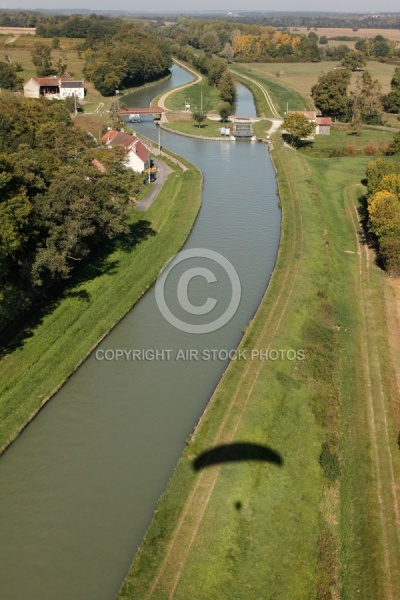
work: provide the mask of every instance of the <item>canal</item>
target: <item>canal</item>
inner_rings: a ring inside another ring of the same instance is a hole
[[[219,330],[198,335],[176,329],[160,314],[153,287],[99,345],[100,354],[94,353],[69,380],[0,459],[0,597],[9,600],[112,600],[116,595],[153,514],[157,500],[164,490],[188,437],[203,411],[227,364],[225,353],[237,346],[263,295],[275,264],[280,234],[280,213],[274,171],[265,145],[251,142],[210,142],[187,138],[162,132],[162,145],[192,161],[203,171],[205,178],[202,208],[184,249],[213,250],[229,260],[237,272],[241,283],[241,301],[233,318]],[[183,320],[187,318],[175,292],[178,279],[188,267],[215,269],[216,281],[211,292],[203,277],[194,277],[189,286],[190,301],[200,307],[210,295],[217,300],[217,310],[224,310],[232,294],[232,286],[222,268],[206,258],[192,258],[175,267],[167,281],[165,293],[169,308]],[[150,99],[161,92],[191,79],[188,73],[174,65],[172,78],[125,99],[132,105],[148,104]],[[107,353],[112,358],[117,350],[168,350],[169,354],[158,360],[98,360]],[[244,87],[239,94],[237,114],[249,114],[249,92]],[[151,120],[140,124],[137,129],[149,137],[157,138],[157,129]],[[179,350],[192,351],[192,360],[177,360]],[[216,360],[204,358],[204,351],[219,350]]]

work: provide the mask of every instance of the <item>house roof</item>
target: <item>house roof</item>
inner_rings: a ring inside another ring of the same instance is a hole
[[[101,139],[101,141],[110,147],[120,146],[124,146],[128,150],[134,152],[140,159],[144,164],[148,161],[151,155],[149,149],[137,138],[133,135],[122,132],[115,130],[109,130]]]
[[[98,169],[99,171],[103,173],[106,172],[106,168],[105,167],[101,162],[96,159],[93,159],[92,161],[92,165]]]
[[[24,87],[32,82],[33,83],[37,85],[39,88],[39,84],[38,81],[34,78],[30,78],[29,81],[27,81],[24,85]]]
[[[331,125],[331,117],[316,117],[316,124],[319,125]]]
[[[140,159],[141,159],[143,163],[146,163],[149,159],[151,155],[151,154],[147,147],[139,140],[137,140],[132,149]]]
[[[36,80],[38,84],[42,87],[43,86],[49,86],[58,87],[59,85],[59,78],[54,76],[50,77],[46,77],[38,78]]]
[[[67,72],[65,72],[61,77],[60,79],[65,81],[68,80],[74,80],[74,78]]]
[[[66,80],[60,80],[60,88],[83,88],[84,86],[83,82],[82,81]]]
[[[112,147],[119,145],[126,146],[124,147],[129,148],[137,139],[135,136],[122,132],[115,130],[109,130],[102,138],[102,142]]]

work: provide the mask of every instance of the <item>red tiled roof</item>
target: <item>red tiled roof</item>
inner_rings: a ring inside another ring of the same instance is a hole
[[[36,79],[37,83],[41,86],[54,86],[58,87],[59,85],[59,78],[54,76],[52,77],[48,77],[38,78]]]
[[[96,159],[93,159],[92,164],[95,167],[101,172],[103,173],[107,170],[106,169],[102,163]]]
[[[319,125],[331,125],[331,117],[316,117],[316,124]]]
[[[139,140],[137,142],[132,149],[142,161],[144,163],[145,163],[149,160],[150,156],[150,152],[146,146]]]
[[[102,142],[106,144],[114,138],[119,132],[116,130],[110,130],[106,132],[101,139]]]
[[[109,130],[102,138],[102,142],[105,143],[111,147],[117,146],[118,145],[122,145],[128,148],[135,142],[137,138],[135,136],[114,130]]]

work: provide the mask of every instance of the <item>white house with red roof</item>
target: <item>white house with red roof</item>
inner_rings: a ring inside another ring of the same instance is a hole
[[[150,167],[150,162],[151,154],[148,148],[136,136],[119,131],[111,129],[100,139],[108,148],[113,148],[120,146],[124,147],[126,151],[126,165],[136,172],[141,173]]]
[[[55,76],[47,77],[31,78],[24,86],[24,96],[30,98],[39,98],[40,96],[44,96],[57,99],[64,99],[75,96],[79,99],[84,99],[85,92],[84,87],[84,82],[81,80],[77,80],[67,73],[64,73],[61,77]]]

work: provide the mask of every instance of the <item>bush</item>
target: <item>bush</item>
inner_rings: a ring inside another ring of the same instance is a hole
[[[354,143],[350,142],[348,142],[345,147],[344,150],[344,155],[347,156],[352,156],[357,154],[357,148]]]
[[[385,269],[392,275],[400,275],[400,239],[397,237],[389,237],[380,242],[380,253],[384,262]]]
[[[369,155],[376,155],[378,152],[378,144],[375,142],[371,140],[370,140],[364,148],[364,154]]]

